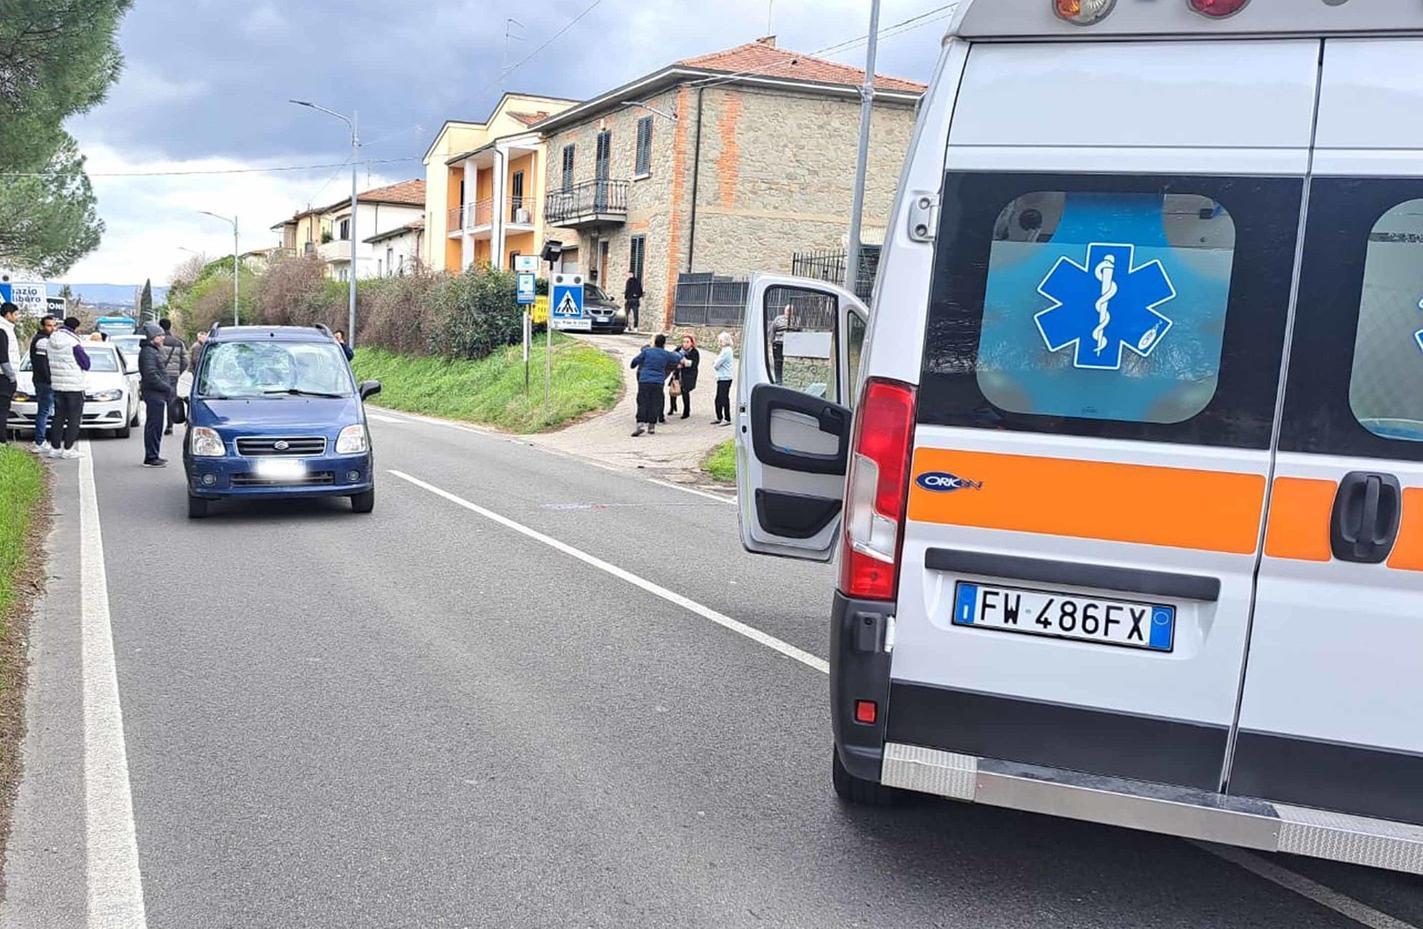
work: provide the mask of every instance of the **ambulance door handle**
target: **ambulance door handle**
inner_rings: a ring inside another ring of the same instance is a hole
[[[1339,560],[1370,564],[1382,563],[1389,556],[1397,537],[1401,513],[1401,489],[1397,478],[1387,474],[1351,472],[1341,482],[1334,505],[1331,532],[1331,543],[1334,556]]]

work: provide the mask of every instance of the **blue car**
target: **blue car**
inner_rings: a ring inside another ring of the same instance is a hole
[[[379,381],[357,382],[342,349],[325,327],[214,327],[205,346],[187,400],[188,420],[184,451],[190,518],[202,518],[216,500],[348,496],[356,513],[369,513],[374,509],[375,495],[372,450],[363,401],[381,390]]]

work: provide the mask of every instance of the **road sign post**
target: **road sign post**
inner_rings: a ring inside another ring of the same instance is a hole
[[[552,353],[551,332],[556,328],[563,330],[591,331],[591,321],[585,313],[582,274],[551,273],[549,319],[547,328],[545,406],[548,406],[551,381],[551,361]]]
[[[533,256],[516,256],[515,262],[517,271],[516,286],[517,303],[524,307],[523,318],[523,358],[525,369],[525,394],[529,393],[529,368],[531,344],[531,317],[529,309],[536,301],[536,279],[535,272],[537,259]],[[534,265],[526,269],[525,265]]]

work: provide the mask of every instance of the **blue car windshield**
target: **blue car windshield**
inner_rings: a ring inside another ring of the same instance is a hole
[[[339,346],[329,342],[291,342],[270,340],[266,341],[214,342],[204,352],[196,393],[202,398],[225,398],[300,395],[347,397],[353,394],[354,386],[349,366]]]

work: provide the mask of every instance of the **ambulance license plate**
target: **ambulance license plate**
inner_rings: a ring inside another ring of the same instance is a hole
[[[993,586],[959,581],[956,585],[953,624],[999,631],[1076,640],[1171,653],[1174,646],[1175,607],[1162,604],[1109,600],[1027,589]]]

